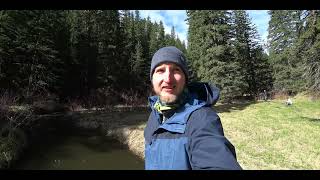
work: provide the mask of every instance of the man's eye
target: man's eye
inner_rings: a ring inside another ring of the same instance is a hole
[[[177,72],[181,72],[181,69],[179,68],[175,68],[174,71]]]
[[[162,69],[158,69],[157,68],[156,73],[163,73],[165,71]]]

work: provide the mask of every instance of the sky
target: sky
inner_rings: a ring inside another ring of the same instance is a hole
[[[164,25],[165,31],[168,35],[169,33],[170,35],[172,26],[174,26],[175,30],[176,33],[181,41],[183,41],[184,40],[187,44],[187,39],[188,25],[186,21],[187,17],[186,12],[185,10],[140,10],[140,16],[143,18],[147,18],[149,15],[152,22],[154,22],[154,21],[158,22],[162,21]],[[248,13],[252,23],[256,25],[259,34],[264,44],[266,42],[268,33],[267,30],[268,26],[268,22],[270,19],[269,15],[267,14],[267,10],[248,10],[247,13]]]

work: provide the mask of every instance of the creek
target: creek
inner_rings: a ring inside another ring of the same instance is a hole
[[[126,147],[116,140],[93,131],[82,131],[76,130],[64,131],[64,132],[55,130],[42,137],[28,149],[16,164],[13,169],[38,170],[144,170],[144,161],[129,151]]]

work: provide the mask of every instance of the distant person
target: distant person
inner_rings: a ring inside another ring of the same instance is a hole
[[[294,104],[293,103],[290,97],[289,97],[286,102],[286,105],[290,106],[290,105]]]
[[[150,170],[178,170],[219,169],[238,170],[242,169],[238,162],[237,163],[235,148],[225,136],[221,122],[219,117],[211,107],[219,99],[219,89],[216,87],[207,83],[203,83],[197,82],[193,83],[189,83],[188,70],[185,57],[181,51],[174,46],[160,48],[154,55],[151,62],[150,77],[152,84],[153,90],[156,95],[149,97],[149,104],[152,110],[149,117],[144,133],[145,141],[145,169]]]
[[[268,91],[264,90],[263,97],[264,101],[267,101],[267,92]]]

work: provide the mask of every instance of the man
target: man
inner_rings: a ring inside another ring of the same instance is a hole
[[[149,103],[152,110],[149,117],[144,133],[145,141],[145,168],[151,170],[167,169],[178,170],[201,169],[232,169],[237,170],[241,168],[237,161],[234,146],[228,141],[224,135],[222,125],[219,117],[211,107],[219,99],[219,90],[214,86],[207,83],[188,83],[188,70],[185,57],[181,51],[175,47],[171,46],[159,49],[154,55],[151,62],[150,77],[154,91],[156,96],[149,97]]]

